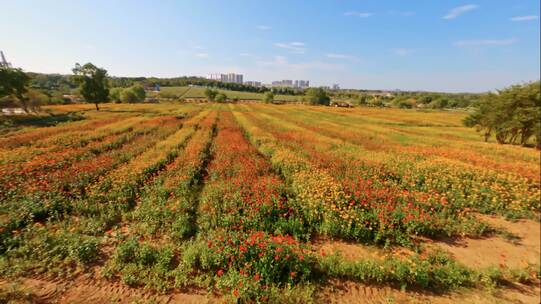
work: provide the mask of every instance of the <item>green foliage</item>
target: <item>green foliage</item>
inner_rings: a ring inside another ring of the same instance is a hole
[[[217,95],[218,95],[218,91],[208,88],[206,88],[204,92],[204,94],[208,100],[209,101],[214,101]]]
[[[24,73],[21,69],[17,69],[5,67],[0,67],[0,98],[8,96],[15,96],[20,103],[22,108],[26,111],[28,111],[28,106],[27,99],[24,95],[28,91],[27,87],[30,79],[28,75]]]
[[[120,101],[124,103],[134,103],[138,101],[138,99],[137,95],[133,89],[129,88],[128,89],[124,89],[120,94]]]
[[[541,107],[540,82],[534,82],[528,84],[512,86],[500,91],[496,94],[490,94],[481,99],[476,105],[475,111],[463,121],[465,125],[471,127],[475,127],[478,131],[483,132],[486,142],[493,134],[499,144],[519,144],[524,146],[528,144],[530,139],[533,137],[537,148],[541,148]]]
[[[227,98],[227,96],[226,95],[222,93],[218,93],[215,97],[214,100],[217,102],[225,102]]]
[[[266,92],[264,96],[263,101],[266,103],[272,103],[274,100],[274,93],[270,92]]]
[[[137,101],[142,102],[140,101],[144,101],[146,97],[146,93],[144,89],[141,85],[136,85],[130,88],[133,91],[137,98]]]
[[[146,97],[146,93],[143,87],[139,85],[137,85],[127,88],[112,88],[109,95],[110,99],[115,102],[130,103],[143,102]]]
[[[82,66],[77,62],[73,71],[74,75],[73,80],[79,84],[79,89],[81,94],[87,102],[91,102],[95,104],[97,110],[99,110],[98,103],[107,101],[109,96],[109,86],[107,76],[107,70],[99,68],[90,63],[88,63]]]
[[[143,285],[162,291],[166,291],[174,274],[173,271],[175,267],[174,260],[175,256],[174,251],[171,247],[165,246],[158,249],[147,242],[136,241],[133,237],[119,244],[111,260],[109,260],[105,268],[105,276],[110,277],[119,276],[125,284],[132,286]]]
[[[327,107],[330,103],[330,99],[327,94],[325,90],[322,88],[310,88],[306,90],[305,95],[305,101],[310,104],[313,105],[327,105]]]
[[[120,88],[116,87],[118,88],[112,88],[110,91],[110,92],[109,96],[111,100],[117,103],[121,102],[121,93],[123,90],[124,89]]]
[[[82,240],[73,245],[70,249],[70,255],[78,261],[79,263],[87,265],[95,261],[99,253],[99,246],[97,241],[92,239],[87,240]]]

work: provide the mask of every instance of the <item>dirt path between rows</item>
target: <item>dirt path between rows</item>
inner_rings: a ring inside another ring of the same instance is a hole
[[[184,303],[188,304],[197,303],[218,303],[217,298],[202,291],[198,290],[189,290],[185,292],[176,291],[172,293],[165,295],[158,294],[141,288],[131,288],[119,282],[112,282],[101,280],[97,280],[81,276],[73,280],[55,279],[49,279],[45,277],[26,278],[18,279],[12,283],[5,280],[0,280],[0,290],[7,294],[11,290],[17,290],[19,295],[11,299],[13,301],[17,300],[21,303],[86,303],[90,304],[107,303],[155,303],[159,304],[172,303]]]

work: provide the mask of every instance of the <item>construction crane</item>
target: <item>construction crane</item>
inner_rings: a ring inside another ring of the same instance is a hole
[[[8,62],[7,62],[3,52],[1,50],[0,52],[0,67],[9,67],[7,68],[11,67],[11,64]]]

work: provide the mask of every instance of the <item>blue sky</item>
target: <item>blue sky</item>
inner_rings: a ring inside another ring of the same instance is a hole
[[[487,91],[517,83],[540,79],[540,28],[538,0],[491,0],[453,1],[437,0],[386,1],[382,0],[242,1],[238,0],[150,1],[105,0],[83,1],[2,1],[0,8],[3,12],[0,21],[0,48],[14,65],[27,71],[69,73],[76,62],[84,63],[90,61],[106,69],[114,76],[154,76],[163,77],[233,72],[243,73],[245,80],[269,81],[284,79],[309,79],[312,85],[328,85],[337,83],[346,88],[458,91]]]

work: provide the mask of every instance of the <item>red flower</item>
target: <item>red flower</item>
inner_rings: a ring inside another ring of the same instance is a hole
[[[261,277],[260,276],[259,274],[255,274],[254,276],[254,280],[257,281],[259,281]]]
[[[292,277],[293,279],[296,275],[296,272],[290,272],[291,279]]]
[[[233,292],[233,295],[236,297],[240,296],[239,295],[239,293],[237,289],[236,288]]]
[[[276,260],[274,261],[278,261],[280,258],[277,254],[274,259]]]
[[[224,273],[225,272],[221,269],[220,268],[217,272],[218,277],[219,276],[222,276]]]

